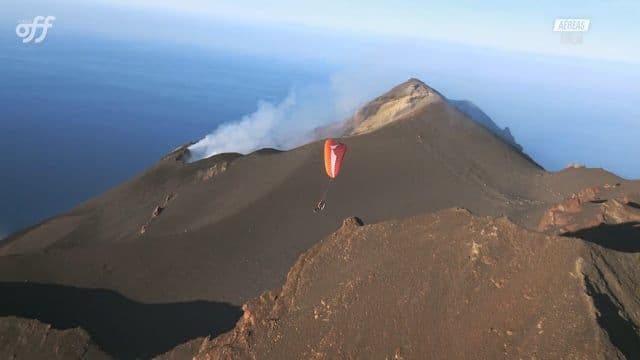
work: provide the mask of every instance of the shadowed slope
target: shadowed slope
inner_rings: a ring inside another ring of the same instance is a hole
[[[623,252],[636,253],[640,252],[640,222],[629,222],[618,224],[602,224],[589,228],[581,229],[574,232],[564,234],[565,236],[576,237],[599,245],[603,247]]]
[[[49,324],[56,329],[69,329],[80,327],[90,335],[92,341],[107,353],[119,359],[133,359],[146,358],[163,353],[180,344],[196,337],[215,336],[232,328],[241,314],[239,308],[226,304],[202,301],[182,303],[160,304],[144,304],[132,301],[112,291],[28,283],[0,283],[0,316],[12,316],[36,320]],[[36,334],[25,334],[24,338]],[[2,318],[0,323],[5,322]]]

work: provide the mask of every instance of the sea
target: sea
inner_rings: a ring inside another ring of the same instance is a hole
[[[24,45],[14,39],[0,41],[0,197],[0,237],[69,209],[84,201],[113,187],[146,169],[179,145],[198,140],[222,123],[233,121],[256,110],[258,101],[279,102],[297,84],[305,84],[326,76],[328,70],[320,66],[301,65],[279,59],[261,58],[250,55],[155,43],[129,42],[104,38],[52,37],[39,44]]]

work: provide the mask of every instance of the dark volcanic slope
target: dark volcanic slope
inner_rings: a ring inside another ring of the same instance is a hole
[[[300,253],[337,227],[343,218],[357,213],[366,223],[401,217],[454,206],[464,206],[477,213],[496,215],[525,211],[550,195],[541,186],[546,174],[513,148],[442,101],[437,101],[376,131],[343,139],[350,149],[340,176],[331,188],[326,211],[317,215],[312,210],[327,180],[323,170],[320,141],[288,152],[260,152],[242,157],[223,155],[190,164],[175,161],[177,154],[168,157],[141,176],[69,213],[51,220],[13,238],[2,250],[5,254],[22,254],[3,258],[0,262],[0,277],[5,281],[27,280],[77,286],[113,289],[135,300],[152,302],[202,299],[231,302],[239,304],[262,291],[281,284],[288,269]],[[165,207],[156,218],[150,219],[157,205]],[[144,235],[139,230],[146,224]]]
[[[480,215],[507,215],[517,223],[534,229],[547,209],[570,194],[589,186],[620,183],[619,189],[629,192],[639,186],[600,170],[574,169],[554,174],[547,173],[516,149],[448,104],[440,95],[416,80],[410,80],[364,107],[349,124],[353,135],[341,139],[350,147],[340,174],[329,192],[326,209],[320,215],[311,212],[326,183],[322,160],[322,142],[315,142],[287,152],[263,150],[246,156],[224,154],[190,164],[180,161],[185,149],[177,150],[140,176],[66,213],[12,236],[0,249],[0,281],[54,284],[79,288],[111,290],[136,303],[187,303],[199,300],[240,305],[264,291],[282,285],[289,269],[301,253],[340,226],[342,219],[356,214],[368,223],[400,218],[460,205]]]
[[[348,219],[339,231],[326,238],[301,256],[291,270],[281,290],[264,294],[245,305],[243,318],[231,332],[203,344],[198,359],[336,359],[340,358],[385,359],[479,359],[516,358],[585,359],[639,358],[640,337],[637,333],[638,305],[632,298],[637,288],[627,288],[607,277],[615,270],[619,276],[639,279],[640,269],[600,263],[592,245],[576,239],[553,237],[525,230],[506,219],[478,218],[460,208],[406,219],[358,227],[357,220]],[[600,325],[604,317],[610,317],[604,327]],[[626,254],[627,259],[637,260],[635,255]]]

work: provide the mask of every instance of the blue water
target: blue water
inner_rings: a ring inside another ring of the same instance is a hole
[[[4,155],[0,165],[0,236],[29,225],[67,209],[118,184],[145,169],[177,146],[200,138],[214,129],[220,123],[234,120],[254,111],[258,100],[277,101],[285,97],[291,87],[324,76],[324,69],[304,67],[279,60],[257,58],[245,55],[207,51],[178,46],[164,47],[160,44],[138,44],[92,38],[59,38],[51,38],[36,46],[23,45],[14,40],[0,42],[0,153]]]

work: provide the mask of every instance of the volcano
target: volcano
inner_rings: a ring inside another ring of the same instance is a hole
[[[419,80],[411,79],[362,107],[349,119],[317,131],[318,141],[287,151],[265,149],[246,155],[227,153],[188,163],[188,145],[178,148],[142,174],[72,210],[10,236],[0,244],[0,287],[5,287],[0,302],[0,336],[3,356],[52,356],[61,348],[68,349],[64,358],[82,358],[87,352],[115,358],[291,358],[371,357],[383,353],[389,358],[568,357],[634,358],[639,352],[640,299],[637,260],[639,232],[634,223],[634,194],[640,192],[640,182],[625,180],[602,169],[574,168],[554,173],[545,171],[522,151],[514,140],[477,119]],[[321,213],[312,212],[325,186],[322,135],[338,136],[349,149]],[[605,216],[606,204],[618,206],[616,216]],[[584,189],[594,189],[595,196],[582,196]],[[41,341],[43,334],[53,333],[51,341]]]

